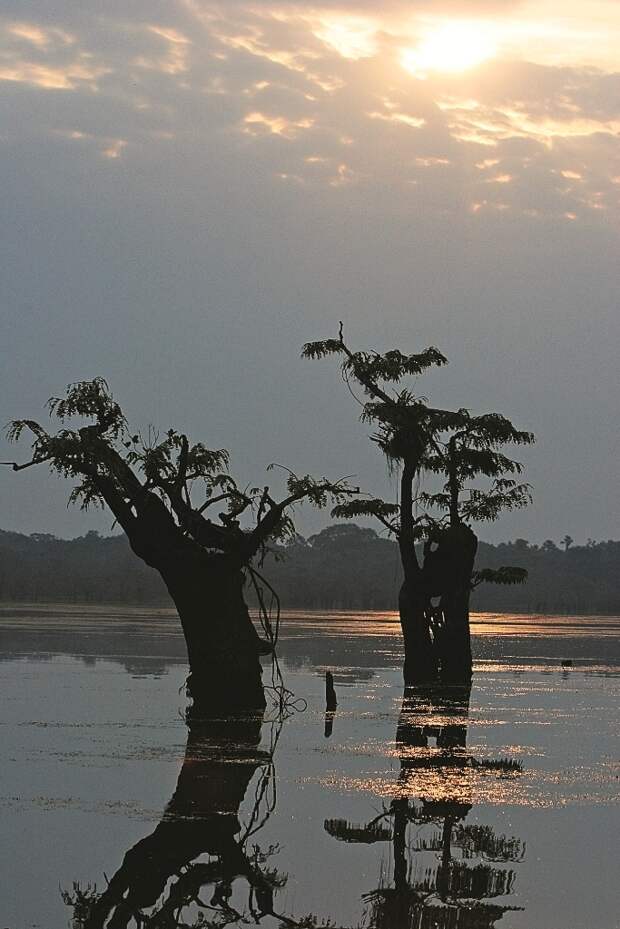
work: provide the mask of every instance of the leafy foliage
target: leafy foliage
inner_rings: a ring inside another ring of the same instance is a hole
[[[307,343],[301,356],[313,359],[339,355],[342,376],[350,387],[351,380],[363,389],[366,398],[362,405],[361,419],[375,428],[371,438],[381,449],[391,470],[400,469],[400,497],[398,505],[375,498],[346,501],[335,506],[331,514],[337,518],[375,517],[398,541],[405,580],[425,592],[426,600],[446,594],[445,603],[457,603],[453,592],[458,588],[465,592],[485,581],[506,585],[524,582],[527,573],[520,569],[503,567],[498,571],[482,571],[471,577],[477,541],[469,523],[496,520],[502,511],[518,509],[531,503],[530,486],[516,481],[524,466],[504,453],[505,446],[529,446],[534,440],[532,433],[519,430],[503,415],[493,412],[475,416],[463,407],[454,411],[434,408],[403,381],[447,361],[435,347],[408,356],[396,349],[385,353],[353,351],[344,343],[342,323],[338,340]],[[419,483],[425,475],[444,477],[443,487],[419,492]],[[421,552],[415,547],[422,539],[425,543]],[[436,647],[434,636],[428,652]],[[427,616],[435,615],[429,605]]]
[[[342,501],[351,494],[352,489],[345,480],[333,482],[325,478],[318,481],[307,474],[300,478],[292,473],[287,482],[289,494],[297,499],[305,498],[312,502],[315,507],[322,509],[326,507],[330,501]],[[353,492],[359,492],[356,488]]]
[[[484,568],[473,572],[472,577],[472,587],[474,588],[483,582],[501,585],[511,585],[522,584],[526,582],[528,575],[528,571],[524,568],[509,566],[503,566],[497,569]]]
[[[378,498],[372,498],[368,499],[363,499],[349,500],[344,503],[336,505],[331,511],[331,515],[336,518],[352,519],[359,517],[375,517],[385,524],[391,529],[394,527],[394,518],[399,515],[399,508],[397,504],[389,503]]]
[[[532,500],[529,484],[517,484],[511,481],[498,479],[494,481],[491,488],[483,491],[473,488],[469,490],[469,498],[462,503],[461,511],[463,518],[467,521],[495,521],[504,510],[512,510],[524,507],[530,504]]]
[[[389,389],[389,385],[397,384],[405,378],[418,376],[430,368],[444,365],[448,361],[436,348],[430,347],[419,353],[406,355],[396,348],[382,354],[377,352],[351,351],[345,343],[341,323],[340,338],[308,343],[302,348],[302,357],[312,359],[322,358],[332,354],[342,355],[341,373],[347,383],[354,382],[361,387],[368,399],[362,404],[361,420],[378,425],[378,432],[372,436],[391,462],[411,457],[418,459],[432,435],[440,426],[447,411],[435,411],[428,408],[423,398],[416,397],[409,387],[395,392]]]
[[[90,381],[80,381],[68,385],[65,398],[51,398],[48,402],[49,413],[63,422],[72,417],[83,417],[95,419],[99,425],[106,432],[117,438],[125,431],[127,423],[120,407],[113,399],[106,380],[101,377],[97,377]]]
[[[399,350],[391,350],[383,354],[376,352],[356,352],[346,359],[343,365],[345,372],[351,374],[361,383],[365,381],[395,383],[399,382],[404,376],[417,376],[429,368],[446,364],[447,360],[436,348],[431,347],[418,354],[403,355]]]
[[[448,432],[434,443],[431,451],[424,456],[422,467],[427,472],[445,475],[447,479],[441,492],[432,494],[422,493],[419,499],[423,504],[443,512],[453,522],[458,519],[466,522],[493,521],[505,510],[512,510],[526,506],[532,501],[529,484],[516,482],[512,476],[522,474],[523,465],[498,450],[507,444],[524,446],[534,443],[534,436],[528,432],[517,430],[507,418],[499,414],[489,413],[474,417],[466,410],[462,409],[457,412]],[[484,488],[467,486],[479,477],[491,479],[491,485]]]
[[[526,506],[531,502],[530,484],[519,484],[509,479],[496,479],[488,489],[469,488],[466,492],[468,496],[464,499],[459,499],[459,516],[467,522],[495,521],[504,510],[512,510]],[[417,498],[418,502],[430,509],[434,509],[448,513],[450,508],[451,498],[448,484],[446,489],[437,493],[422,492]]]
[[[437,434],[446,426],[449,416],[446,411],[430,409],[421,398],[415,398],[409,390],[400,391],[392,403],[372,402],[366,404],[362,416],[363,421],[376,424],[377,431],[371,435],[371,440],[377,444],[386,457],[391,470],[402,462],[412,462],[418,469],[424,456]]]
[[[24,465],[12,464],[15,470],[46,462],[52,471],[75,481],[69,500],[86,508],[92,505],[108,505],[129,536],[137,528],[154,495],[164,503],[171,524],[168,528],[204,548],[237,553],[244,564],[271,541],[294,538],[294,526],[286,510],[303,499],[320,508],[339,503],[358,491],[345,481],[316,480],[309,475],[299,477],[289,471],[287,498],[278,503],[273,499],[267,486],[240,488],[229,472],[229,453],[224,449],[211,449],[201,442],[191,444],[185,435],[171,428],[162,437],[151,428],[145,438],[141,433],[131,434],[125,417],[103,377],[68,385],[66,396],[48,401],[49,416],[60,421],[64,428],[52,435],[34,420],[16,420],[8,426],[7,434],[10,441],[18,441],[27,430],[32,436],[32,459]],[[222,507],[216,524],[203,515],[208,508],[219,503]],[[66,422],[84,419],[90,424],[65,427]],[[202,491],[202,501],[193,502],[198,490]],[[243,515],[249,518],[244,529],[240,522]]]
[[[153,487],[165,492],[180,482],[185,483],[197,480],[203,481],[205,495],[211,496],[214,490],[226,487],[232,496],[238,493],[234,480],[226,473],[229,465],[229,453],[224,449],[212,450],[207,448],[201,443],[190,446],[185,436],[170,428],[164,440],[160,442],[157,436],[150,435],[146,441],[138,434],[122,444],[127,449],[126,460],[129,465],[136,468],[146,479],[146,487]]]
[[[383,452],[391,468],[406,466],[408,487],[401,487],[401,507],[376,500],[350,501],[333,509],[333,515],[342,518],[373,516],[397,536],[406,523],[409,538],[413,541],[443,522],[471,522],[496,520],[502,511],[526,506],[531,500],[529,484],[515,482],[514,476],[522,473],[522,464],[503,453],[505,445],[525,446],[535,441],[531,433],[516,429],[507,418],[495,412],[474,416],[464,408],[453,411],[433,408],[406,385],[396,391],[387,389],[385,385],[398,384],[406,377],[415,377],[432,367],[446,364],[446,359],[434,346],[416,354],[406,355],[396,349],[385,353],[352,351],[344,341],[341,323],[340,338],[308,343],[303,348],[302,357],[315,359],[334,354],[340,356],[342,377],[361,386],[368,398],[362,405],[362,420],[377,427],[371,438]],[[445,476],[446,480],[442,490],[412,495],[413,483],[426,473]],[[408,509],[410,500],[428,511],[414,520]],[[480,477],[490,479],[489,487],[469,486]]]
[[[405,355],[397,349],[391,350],[383,354],[376,352],[349,352],[342,339],[306,343],[302,348],[302,358],[317,359],[333,354],[340,354],[345,356],[342,363],[342,370],[344,374],[352,376],[362,384],[366,381],[375,383],[381,381],[393,383],[397,382],[407,375],[416,376],[433,366],[440,366],[447,363],[447,359],[434,347],[429,347],[420,353]]]
[[[323,358],[331,354],[337,354],[344,353],[344,347],[341,340],[331,339],[330,340],[318,341],[306,343],[303,347],[301,357],[309,359],[318,359]]]

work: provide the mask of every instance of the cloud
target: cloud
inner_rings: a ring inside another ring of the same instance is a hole
[[[294,121],[281,116],[270,116],[257,111],[249,112],[244,118],[242,131],[252,135],[260,134],[265,131],[272,134],[289,138],[293,138],[302,130],[311,128],[313,124],[313,120],[307,118]]]
[[[142,55],[135,58],[132,63],[139,67],[161,72],[165,74],[174,75],[184,72],[188,70],[188,56],[190,40],[176,29],[169,28],[156,25],[148,25],[146,28],[148,32],[162,40],[164,47],[163,54],[147,55]]]
[[[575,0],[561,8],[545,0],[534,18],[532,3],[423,3],[415,7],[390,2],[377,13],[376,5],[357,3],[218,4],[197,0],[167,3],[107,4],[104,11],[62,3],[52,24],[47,6],[33,0],[28,21],[4,12],[0,58],[0,82],[30,88],[32,95],[64,91],[52,111],[34,95],[28,103],[34,118],[26,127],[18,115],[25,98],[16,94],[8,135],[33,134],[82,142],[82,156],[129,163],[173,149],[180,159],[220,133],[222,150],[249,163],[261,158],[274,180],[326,191],[347,186],[356,197],[360,190],[382,189],[423,198],[431,210],[466,213],[492,207],[534,217],[534,212],[556,217],[617,210],[619,165],[613,144],[620,132],[620,73],[609,72],[606,45],[598,68],[582,64],[583,42],[576,40],[586,18],[597,35],[606,22],[610,36],[620,29],[620,16],[613,5],[600,1],[590,8]],[[457,56],[460,40],[470,46],[482,24],[497,45],[480,46],[480,55]],[[425,49],[425,69],[412,75],[404,65]],[[574,53],[576,63],[554,63],[556,44],[562,39],[565,59]],[[532,50],[539,61],[526,60]]]
[[[383,473],[336,382],[298,364],[300,342],[332,333],[342,317],[361,348],[438,344],[450,357],[445,398],[484,409],[489,402],[542,434],[531,533],[543,539],[554,532],[611,533],[607,489],[596,506],[582,491],[582,474],[596,473],[596,484],[609,489],[616,457],[611,447],[617,338],[620,72],[614,61],[619,6],[607,3],[389,3],[319,3],[186,3],[167,0],[48,2],[4,0],[0,25],[4,215],[2,306],[9,311],[5,417],[38,410],[42,399],[77,377],[106,373],[136,423],[180,424],[213,444],[231,445],[249,481],[273,458],[278,421],[288,423],[277,437],[279,460],[320,473],[349,473],[354,460],[361,484],[381,493]],[[476,16],[493,27],[493,54],[456,72],[440,68],[445,43],[423,79],[403,68],[403,56],[451,18],[469,25],[447,37],[469,36]],[[7,497],[32,530],[72,523],[70,531],[83,532],[82,516],[66,514],[58,487],[48,494],[59,505],[49,520],[13,482]],[[321,409],[323,440],[307,427]],[[530,532],[501,526],[499,537]],[[590,41],[607,29],[605,42]]]
[[[74,37],[62,30],[55,28],[44,28],[35,24],[27,22],[14,22],[8,24],[6,31],[12,37],[30,44],[39,49],[43,49],[47,48],[52,44],[63,44],[65,45],[74,43]]]
[[[22,83],[46,90],[74,90],[84,84],[95,90],[99,78],[108,72],[108,68],[90,63],[87,59],[78,57],[75,61],[59,66],[50,66],[20,59],[14,60],[8,65],[0,65],[0,81]]]

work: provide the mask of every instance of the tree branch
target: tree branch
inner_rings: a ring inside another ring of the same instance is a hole
[[[48,455],[41,458],[34,458],[30,461],[23,464],[20,464],[16,462],[0,462],[0,465],[6,466],[10,466],[13,471],[20,471],[31,467],[49,460],[52,458],[52,455]]]
[[[263,497],[270,508],[258,522],[254,530],[246,536],[246,542],[244,546],[245,557],[252,557],[275,530],[288,508],[304,499],[318,493],[339,494],[338,482],[334,483],[325,481],[292,493],[277,504],[264,492]],[[349,488],[345,486],[340,493],[350,495],[361,493],[360,488]]]
[[[378,386],[375,381],[358,370],[355,359],[355,355],[348,347],[344,341],[343,332],[343,324],[341,320],[339,323],[339,341],[343,351],[351,363],[355,376],[371,395],[376,397],[391,405],[395,404],[395,400]]]
[[[123,498],[114,485],[112,479],[94,473],[89,475],[98,489],[115,518],[131,540],[137,521],[131,509],[131,507]]]
[[[194,511],[198,514],[201,514],[211,505],[237,495],[232,492],[226,492],[210,498],[205,501],[198,509]]]

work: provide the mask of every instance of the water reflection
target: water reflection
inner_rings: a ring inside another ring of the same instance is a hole
[[[392,875],[384,870],[378,886],[366,894],[368,926],[379,929],[491,929],[506,911],[519,909],[497,899],[513,893],[515,871],[510,865],[523,858],[525,847],[518,838],[496,834],[490,826],[464,823],[473,808],[471,796],[464,795],[461,773],[465,768],[485,768],[496,772],[497,776],[514,776],[520,766],[508,759],[478,761],[466,747],[470,692],[464,689],[453,689],[439,694],[415,693],[404,696],[396,737],[400,766],[397,795],[383,812],[362,826],[342,820],[326,820],[325,830],[338,840],[354,843],[391,843]]]
[[[276,911],[275,895],[287,880],[272,864],[278,846],[259,847],[257,835],[275,807],[274,752],[281,727],[272,725],[268,750],[260,747],[267,727],[260,716],[194,723],[189,731],[185,757],[174,793],[156,829],[129,849],[104,891],[76,886],[62,896],[73,909],[73,929],[174,929],[259,923],[266,917],[276,918],[278,926],[318,926],[315,916],[299,921]],[[363,826],[338,819],[325,821],[325,830],[335,838],[348,843],[390,844],[391,867],[384,867],[377,886],[364,895],[366,910],[363,924],[370,929],[489,929],[512,907],[502,899],[513,892],[516,863],[524,856],[524,844],[517,838],[498,834],[489,826],[465,822],[473,808],[471,796],[464,796],[463,769],[489,768],[494,776],[514,776],[519,767],[509,759],[479,760],[467,748],[468,691],[454,690],[437,694],[418,693],[404,697],[395,739],[400,763],[397,792],[389,806]],[[243,826],[239,811],[244,800],[251,811]]]
[[[190,727],[185,757],[174,793],[154,831],[131,847],[102,893],[75,885],[72,891],[63,893],[64,901],[73,908],[73,929],[125,929],[130,926],[164,929],[192,925],[226,925],[258,920],[267,915],[274,916],[274,892],[287,879],[268,863],[278,847],[261,848],[252,840],[272,811],[275,802],[273,756],[279,730],[272,728],[270,750],[260,750],[263,718],[255,717],[204,722]],[[259,771],[249,821],[242,827],[238,812],[254,776]]]
[[[57,654],[71,655],[90,665],[100,660],[118,662],[134,677],[161,676],[171,668],[187,663],[185,645],[176,616],[170,611],[141,608],[125,608],[48,605],[32,606],[0,605],[0,629],[2,633],[1,661],[25,658],[42,662]],[[338,668],[337,683],[369,682],[379,669],[400,667],[403,658],[397,614],[373,613],[359,614],[294,612],[287,615],[279,642],[279,657],[289,670],[310,670],[323,674],[326,668]],[[620,662],[618,617],[533,617],[474,614],[472,625],[474,659],[478,661],[498,660],[512,663],[526,661],[542,665],[547,660],[572,660],[581,671],[592,665],[617,668]]]

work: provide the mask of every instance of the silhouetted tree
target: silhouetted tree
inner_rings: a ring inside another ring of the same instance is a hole
[[[433,597],[440,597],[433,615],[434,638],[441,678],[444,683],[460,683],[470,679],[472,666],[469,621],[470,593],[480,583],[513,584],[524,582],[528,573],[522,568],[503,566],[496,570],[491,569],[473,570],[479,541],[470,524],[477,522],[496,520],[502,512],[526,506],[531,500],[529,486],[516,481],[513,476],[522,473],[522,465],[499,451],[506,445],[527,445],[535,441],[531,433],[517,430],[507,418],[495,413],[473,416],[461,408],[447,431],[435,437],[423,459],[422,470],[445,477],[445,484],[438,493],[421,493],[418,498],[420,505],[427,508],[426,533],[424,547],[425,580]],[[489,482],[482,487],[471,484],[481,478]],[[430,515],[440,513],[438,520]]]
[[[352,500],[337,504],[332,515],[344,518],[367,516],[377,518],[398,541],[404,576],[399,595],[399,609],[405,649],[404,677],[406,685],[465,682],[471,678],[471,652],[469,628],[469,599],[472,588],[485,581],[506,584],[524,581],[525,571],[507,568],[474,574],[477,539],[470,525],[471,521],[496,519],[501,511],[529,503],[529,489],[509,476],[521,472],[521,465],[502,454],[499,449],[506,444],[530,444],[534,436],[516,429],[506,418],[494,413],[473,417],[465,410],[451,411],[433,408],[401,382],[447,361],[433,346],[418,354],[405,355],[396,349],[385,353],[352,351],[344,341],[341,323],[340,338],[305,344],[301,356],[314,359],[334,354],[340,357],[343,379],[361,386],[366,398],[362,405],[362,419],[377,428],[373,437],[392,467],[400,467],[400,498],[397,504],[377,498]],[[434,494],[415,494],[423,472],[441,473],[447,480],[442,492]],[[481,475],[492,480],[489,488],[470,487],[468,483]],[[415,543],[424,543],[420,554]]]
[[[15,420],[9,428],[9,438],[16,441],[27,430],[33,436],[31,461],[12,465],[15,471],[45,462],[55,472],[77,482],[69,499],[85,508],[92,504],[107,505],[124,531],[135,554],[160,573],[177,608],[186,640],[190,669],[188,688],[196,713],[209,713],[264,705],[259,656],[272,650],[272,643],[261,639],[252,624],[244,597],[245,574],[270,542],[294,533],[288,510],[304,499],[319,507],[344,499],[352,491],[345,483],[288,474],[288,494],[280,501],[273,500],[268,486],[241,489],[228,472],[229,454],[224,450],[211,450],[201,443],[191,444],[186,436],[170,428],[162,439],[151,430],[147,439],[130,433],[125,416],[102,378],[70,384],[65,397],[49,400],[49,412],[64,425],[58,432],[50,433],[34,420]],[[76,418],[95,421],[90,425],[69,427],[63,424]],[[206,513],[218,503],[224,508],[213,522]],[[248,515],[250,525],[244,529],[240,520]]]

